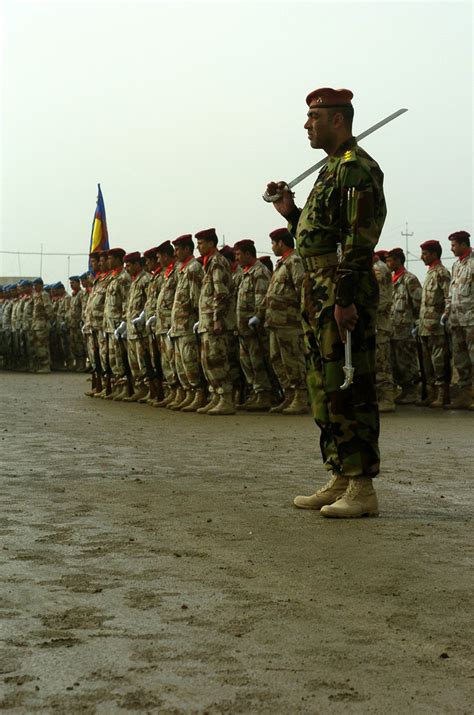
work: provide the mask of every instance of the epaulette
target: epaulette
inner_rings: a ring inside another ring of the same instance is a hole
[[[341,160],[341,163],[346,163],[353,162],[357,160],[356,152],[353,150],[348,150],[344,152],[344,153]]]

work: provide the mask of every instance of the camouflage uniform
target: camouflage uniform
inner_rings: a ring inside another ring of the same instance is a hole
[[[87,308],[87,313],[89,320],[89,324],[87,328],[89,339],[89,351],[94,357],[94,346],[96,340],[99,348],[100,359],[102,371],[104,370],[106,363],[106,339],[103,332],[104,314],[105,301],[107,288],[112,278],[112,272],[105,272],[97,275],[94,281],[91,292],[89,296]],[[92,364],[95,362],[93,358]]]
[[[23,296],[23,307],[21,325],[21,333],[25,356],[25,367],[28,371],[33,372],[35,364],[34,348],[33,344],[32,333],[33,303],[33,294]]]
[[[4,364],[6,368],[11,370],[13,366],[12,339],[11,317],[13,306],[13,300],[10,296],[5,302],[2,317],[2,327],[4,351]]]
[[[156,305],[156,318],[155,331],[159,338],[161,358],[161,362],[164,378],[169,388],[175,388],[179,383],[175,365],[175,347],[174,342],[167,334],[171,327],[171,317],[173,305],[178,278],[177,265],[173,262],[166,267],[162,269],[162,282]]]
[[[11,322],[12,350],[15,370],[24,369],[21,339],[21,313],[23,306],[21,297],[19,295],[14,299],[11,314]]]
[[[390,342],[392,330],[391,325],[391,312],[393,297],[393,288],[390,269],[379,258],[373,265],[374,272],[379,288],[379,301],[376,320],[376,381],[377,393],[379,402],[386,402],[390,405],[393,401],[393,392],[394,388],[392,371]]]
[[[203,269],[201,264],[192,256],[189,261],[178,266],[177,273],[177,281],[171,315],[171,334],[174,340],[175,354],[175,369],[181,385],[186,391],[204,388],[199,368],[200,358],[196,337],[193,331],[193,326],[199,319],[199,298],[203,277]]]
[[[33,337],[34,352],[36,363],[36,368],[42,371],[50,371],[50,346],[49,337],[51,322],[54,317],[54,310],[49,296],[47,292],[43,290],[40,292],[33,291],[32,333]]]
[[[307,356],[307,383],[313,416],[321,431],[320,445],[325,467],[348,478],[374,477],[379,473],[380,459],[378,443],[379,421],[375,385],[375,337],[378,290],[372,267],[372,254],[380,235],[386,214],[386,207],[383,192],[383,174],[375,161],[351,138],[340,147],[336,156],[331,156],[321,171],[302,211],[296,210],[289,220],[289,230],[295,235],[297,249],[305,267],[303,286],[303,319]],[[345,306],[355,304],[359,318],[352,334],[352,357],[355,370],[353,384],[348,390],[340,391],[343,382],[344,348],[334,316],[335,303]],[[342,247],[342,257],[338,264],[337,243]]]
[[[392,366],[394,380],[405,392],[414,391],[419,381],[419,366],[415,339],[411,333],[418,321],[421,301],[421,284],[415,275],[403,269],[398,275],[394,273],[395,281],[393,285],[393,299],[391,315],[392,332],[391,343]]]
[[[83,369],[85,365],[85,344],[84,337],[81,330],[82,318],[85,297],[87,294],[84,290],[80,289],[72,293],[69,308],[68,320],[69,330],[69,339],[71,352],[75,362],[75,366],[77,370]]]
[[[141,342],[140,335],[136,327],[132,324],[132,320],[138,317],[144,309],[146,301],[146,293],[150,278],[149,274],[142,270],[136,276],[132,278],[130,288],[126,310],[127,338],[127,348],[128,358],[132,374],[136,385],[144,383],[145,376],[144,371],[144,361],[143,346]]]
[[[452,336],[453,362],[459,377],[459,387],[471,389],[474,373],[474,255],[471,248],[467,256],[454,262],[448,297],[446,301],[446,312],[449,317],[449,325]]]
[[[253,328],[249,327],[248,322],[251,317],[259,314],[263,316],[265,298],[270,281],[270,271],[257,259],[254,264],[249,267],[244,267],[238,289],[236,307],[236,318],[240,349],[239,355],[242,368],[247,382],[256,394],[263,392],[270,392],[271,386],[265,363],[268,359],[268,335],[260,329],[260,341],[257,337]],[[262,356],[262,346],[266,354]]]
[[[235,315],[232,310],[233,283],[229,262],[220,254],[215,252],[205,257],[204,273],[199,302],[199,322],[198,331],[201,341],[201,357],[204,372],[208,382],[210,391],[221,395],[232,391],[232,379],[229,358],[230,335],[235,328]],[[223,332],[218,335],[214,334],[214,321],[221,321]]]
[[[144,309],[146,319],[156,315],[156,307],[159,293],[161,289],[163,281],[163,274],[161,265],[159,265],[150,276],[150,280],[148,284],[147,293],[147,298]],[[158,375],[162,372],[161,361],[161,356],[159,352],[159,347],[156,342],[156,324],[146,327],[146,331],[150,353],[155,370]]]
[[[302,261],[295,250],[290,249],[289,253],[277,261],[264,302],[265,326],[269,333],[270,360],[277,377],[284,391],[289,389],[306,390],[304,339],[301,323],[301,294],[304,272]]]
[[[438,261],[429,267],[425,280],[423,284],[418,327],[418,333],[422,344],[423,364],[427,387],[442,386],[445,381],[444,371],[445,367],[445,354],[447,349],[443,326],[439,322],[445,310],[445,302],[449,291],[450,277],[449,271]]]
[[[117,380],[125,375],[125,369],[119,343],[114,337],[114,332],[121,322],[125,320],[126,310],[131,281],[130,274],[124,269],[111,270],[111,278],[107,285],[105,294],[103,324],[103,330],[106,335],[106,347],[108,347],[108,354],[110,367],[113,377]]]
[[[63,365],[65,364],[68,369],[73,369],[74,365],[74,358],[71,349],[69,338],[70,326],[69,319],[71,296],[66,293],[59,297],[56,304],[57,308],[57,319],[58,339]]]

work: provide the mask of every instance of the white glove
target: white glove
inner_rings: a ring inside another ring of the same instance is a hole
[[[252,316],[248,321],[248,325],[250,328],[257,327],[259,326],[260,322],[259,318],[256,316]]]
[[[167,337],[170,342],[172,338],[172,332],[171,328],[169,328],[166,334]]]
[[[82,325],[81,328],[81,332],[84,336],[85,332],[85,325]]]
[[[145,320],[145,315],[144,311],[142,311],[139,316],[135,318],[131,321],[133,325],[137,328],[140,328],[144,326],[146,321]]]
[[[150,328],[156,324],[156,317],[155,315],[151,315],[146,321],[146,325],[149,329]]]
[[[124,321],[122,321],[115,331],[115,333],[122,337],[126,337],[126,331],[127,333],[126,326],[126,322]]]
[[[447,322],[448,318],[448,315],[445,313],[443,313],[440,319],[440,325],[444,327],[444,326]]]
[[[411,333],[412,337],[416,338],[416,337],[418,333],[418,327],[416,326],[412,328]]]
[[[198,332],[199,325],[199,321],[198,321],[194,323],[193,328],[193,333],[197,334]]]

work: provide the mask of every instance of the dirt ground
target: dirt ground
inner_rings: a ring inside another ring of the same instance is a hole
[[[382,420],[383,472],[377,486],[382,513],[379,519],[327,520],[317,512],[294,510],[291,499],[326,481],[319,459],[318,435],[311,418],[245,414],[216,418],[85,398],[85,375],[57,374],[41,376],[1,373],[1,473],[0,710],[13,713],[242,713],[472,713],[472,577],[468,548],[472,541],[472,505],[470,481],[474,473],[473,440],[474,413],[404,407]]]

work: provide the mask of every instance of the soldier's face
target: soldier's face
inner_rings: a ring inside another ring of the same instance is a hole
[[[35,292],[37,293],[41,293],[43,289],[43,285],[41,284],[35,284],[34,287]]]
[[[273,241],[272,239],[272,250],[274,255],[280,257],[278,256],[282,256],[285,251],[286,247],[284,243],[281,241]]]
[[[321,148],[325,149],[332,146],[334,142],[334,130],[332,126],[332,120],[330,120],[327,109],[319,109],[316,103],[312,102],[307,113],[307,119],[304,127],[307,131],[309,140],[312,148]]]
[[[397,271],[401,264],[399,259],[392,257],[387,257],[386,262],[386,264],[390,270],[391,272]]]
[[[466,244],[460,243],[456,241],[451,241],[451,252],[452,252],[454,256],[458,257],[464,254],[468,248]]]
[[[207,240],[203,239],[198,239],[197,244],[198,250],[201,256],[205,256],[209,254],[214,247],[214,242],[212,241]]]
[[[99,268],[99,264],[98,259],[94,258],[92,258],[90,262],[91,264],[91,270],[95,273],[97,272]]]
[[[182,262],[191,255],[190,247],[177,245],[175,248],[175,255],[178,262]]]
[[[421,258],[425,265],[429,265],[437,258],[436,254],[428,250],[424,249],[422,249],[421,254]]]
[[[138,263],[131,262],[127,262],[126,261],[125,266],[127,272],[130,276],[134,276],[138,274],[140,267]]]

